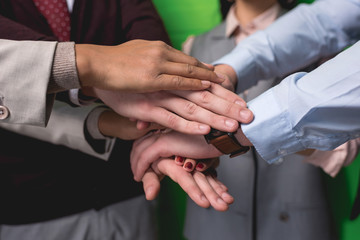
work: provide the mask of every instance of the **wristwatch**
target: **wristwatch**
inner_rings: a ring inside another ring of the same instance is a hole
[[[248,146],[242,146],[238,141],[234,135],[236,132],[230,133],[232,132],[225,132],[215,129],[211,128],[211,132],[204,136],[208,144],[212,144],[214,146],[221,152],[224,154],[230,154],[230,158],[246,153],[251,148]]]

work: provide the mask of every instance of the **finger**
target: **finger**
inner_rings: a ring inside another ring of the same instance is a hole
[[[204,62],[200,62],[203,64],[211,70],[214,70],[216,68],[211,64],[206,63]],[[223,78],[224,80],[224,77],[220,77]]]
[[[218,211],[225,211],[228,209],[228,205],[217,193],[212,187],[208,181],[206,176],[202,173],[197,171],[193,173],[193,176],[197,184],[208,200],[213,208]]]
[[[215,164],[218,158],[212,158],[210,159],[202,159],[198,160],[198,161],[195,167],[197,171],[198,171],[202,172],[206,170],[210,167],[216,168]]]
[[[235,116],[239,118],[235,111],[239,112],[242,107],[236,104],[228,102],[221,98],[213,94],[208,91],[175,91],[174,93],[178,94],[183,98],[179,98],[178,96],[174,95],[174,97],[168,97],[166,101],[161,101],[161,99],[158,100],[157,104],[176,113],[186,119],[206,124],[216,129],[229,132],[235,132],[239,126]],[[221,116],[225,114],[233,116],[232,117]],[[228,111],[223,108],[228,108]]]
[[[244,108],[240,108],[231,106],[235,108],[228,108],[227,110],[229,113],[235,111],[236,115],[240,118],[236,118],[239,122],[246,123],[250,123],[253,119],[253,114],[247,107],[247,105],[245,101],[236,94],[221,86],[216,84],[212,84],[210,90],[213,94],[228,101],[229,102],[234,103]],[[226,116],[228,116],[226,112]]]
[[[163,160],[158,162],[158,167],[161,172],[166,175],[170,177],[174,182],[178,183],[180,187],[184,190],[195,203],[202,207],[206,208],[210,206],[209,202],[195,181],[191,173],[184,171],[184,169],[180,166],[176,165],[172,159],[165,159]]]
[[[184,164],[185,158],[180,156],[175,156],[175,160],[174,158],[176,164],[180,166],[183,166]]]
[[[206,176],[206,177],[208,181],[211,186],[220,197],[228,204],[230,204],[234,202],[234,198],[227,192],[227,187],[225,191],[224,186],[219,180],[211,176]]]
[[[194,170],[196,163],[196,161],[192,159],[187,158],[184,163],[183,167],[186,171],[191,172]]]
[[[234,120],[241,122],[246,123],[251,121],[253,117],[252,112],[248,108],[244,107],[245,102],[235,94],[228,90],[216,84],[212,84],[211,90],[221,88],[220,93],[221,91],[223,95],[218,95],[218,91],[213,92],[211,91],[170,91],[173,93],[184,98],[197,105],[219,115],[223,116],[223,121],[228,121],[228,119]],[[226,97],[222,96],[226,95]],[[233,122],[227,123],[229,124]]]
[[[136,126],[138,130],[143,130],[147,129],[150,125],[151,123],[140,120],[137,120]]]
[[[200,122],[202,121],[189,121],[173,113],[168,110],[161,107],[155,107],[151,112],[150,121],[155,122],[165,127],[170,128],[174,130],[188,134],[202,135],[206,134],[210,131],[210,127],[207,125]],[[162,104],[168,106],[172,104],[170,103],[165,103],[173,100],[168,100],[160,104]],[[181,99],[180,102],[179,100],[180,106],[184,104]],[[159,116],[161,117],[157,117],[155,120],[155,116]],[[176,108],[176,106],[173,106],[173,108]]]
[[[184,155],[184,149],[186,149],[186,153],[194,159],[199,158],[204,158],[208,157],[219,156],[220,154],[218,150],[212,146],[207,144],[203,136],[191,136],[183,134],[176,132],[171,132],[166,134],[161,134],[157,140],[153,142],[144,149],[140,146],[135,149],[133,148],[131,155],[131,165],[134,175],[135,180],[141,179],[150,164],[155,161],[161,157],[171,157],[175,155],[179,155],[180,156]],[[147,141],[153,141],[154,137],[150,137],[149,139],[145,139],[142,144],[148,144]]]
[[[152,169],[148,169],[142,179],[144,192],[147,200],[151,200],[155,199],[158,194],[160,190],[160,181],[159,177]]]
[[[190,78],[177,75],[161,74],[157,77],[156,82],[152,82],[152,91],[169,90],[201,90],[209,88],[211,86],[211,82],[208,80],[203,80],[194,78]]]
[[[170,47],[171,54],[168,54],[166,59],[172,62],[178,63],[191,64],[191,65],[200,67],[205,69],[212,70],[215,68],[207,66],[210,64],[205,64],[197,59],[184,53],[181,51],[174,48]]]
[[[203,80],[216,83],[221,83],[225,80],[223,76],[223,75],[215,73],[212,69],[208,67],[201,63],[201,66],[197,65],[193,65],[186,63],[167,62],[162,65],[162,69],[160,69],[167,73],[165,74],[171,75],[178,76],[195,79],[199,80]],[[221,76],[222,78],[218,77]]]
[[[138,166],[141,153],[145,151],[149,146],[155,142],[160,135],[161,134],[150,133],[144,136],[145,137],[140,138],[133,143],[133,146],[130,155],[130,163],[131,169],[134,175],[134,180],[139,182],[142,178],[145,172],[150,166],[151,162],[145,162],[142,164],[143,166],[141,174],[139,174],[137,168]]]

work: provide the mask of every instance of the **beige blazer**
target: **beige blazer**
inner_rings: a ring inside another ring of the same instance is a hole
[[[0,67],[1,71],[0,78],[0,96],[1,116],[0,122],[9,123],[26,124],[40,126],[45,126],[49,117],[51,109],[54,99],[54,95],[46,95],[47,88],[51,72],[54,54],[57,42],[14,41],[6,40],[0,40]]]

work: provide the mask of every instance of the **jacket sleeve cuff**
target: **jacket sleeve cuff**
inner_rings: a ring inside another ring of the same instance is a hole
[[[52,69],[51,76],[48,87],[48,93],[53,93],[81,87],[78,75],[76,66],[75,51],[75,42],[62,42],[57,44],[57,47],[55,52],[53,65]]]

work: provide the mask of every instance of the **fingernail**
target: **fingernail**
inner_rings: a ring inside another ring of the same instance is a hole
[[[225,120],[225,125],[230,128],[232,128],[236,126],[237,122],[238,121],[232,120]]]
[[[218,198],[217,201],[218,203],[224,205],[228,205],[220,198]]]
[[[145,193],[146,191],[146,195],[151,195],[151,194],[153,191],[153,187],[151,186],[147,188],[146,189]]]
[[[193,167],[193,164],[191,162],[187,162],[185,165],[185,168],[190,169],[194,168]]]
[[[208,202],[208,199],[204,196],[206,195],[201,195],[201,197],[200,197],[202,201],[207,202]]]
[[[184,157],[178,156],[176,156],[175,159],[176,162],[183,163],[184,161]]]
[[[238,100],[237,101],[236,99],[235,104],[237,104],[243,107],[246,107],[246,103],[242,101]]]
[[[208,125],[200,124],[199,125],[199,129],[202,131],[209,130],[209,126]]]
[[[204,164],[202,163],[198,163],[196,167],[200,169],[203,169],[204,168]]]
[[[206,87],[210,87],[211,84],[210,81],[206,81],[202,80],[202,82],[201,80],[202,86]]]
[[[224,192],[224,194],[223,192],[221,196],[223,199],[228,198],[229,200],[229,198],[233,199],[233,197],[229,194],[226,192]]]
[[[251,111],[247,109],[244,109],[240,111],[240,116],[245,119],[246,119],[250,118],[251,114]]]

